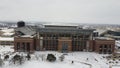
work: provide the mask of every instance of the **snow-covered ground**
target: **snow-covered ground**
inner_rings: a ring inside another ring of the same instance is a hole
[[[117,40],[115,43],[116,46],[119,47],[120,47],[120,40]]]
[[[63,53],[56,52],[52,51],[38,51],[40,52],[36,52],[32,54],[31,55],[31,60],[29,61],[24,61],[26,62],[21,65],[13,65],[15,64],[11,65],[9,62],[9,61],[10,60],[5,61],[4,60],[4,65],[0,68],[109,68],[110,64],[112,66],[113,64],[113,67],[111,68],[120,68],[120,61],[117,62],[119,63],[109,63],[109,61],[105,58],[103,58],[109,55],[98,54],[93,52],[74,52],[68,53],[64,55],[65,57],[64,61],[62,63],[59,59],[59,58]],[[0,46],[0,50],[1,58],[3,59],[6,54],[9,54],[10,56],[11,57],[8,59],[12,59],[11,58],[12,57],[16,54],[18,54],[27,55],[27,53],[22,53],[24,52],[18,53],[17,52],[15,53],[12,46],[4,46],[6,47]],[[56,57],[57,58],[55,62],[50,62],[46,61],[46,58],[47,54],[54,54]],[[74,61],[74,63],[70,63],[73,61]]]

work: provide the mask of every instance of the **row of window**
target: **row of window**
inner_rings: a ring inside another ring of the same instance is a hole
[[[43,44],[44,46],[42,47],[46,49],[44,50],[57,50],[58,48],[58,41],[56,40],[43,40]]]
[[[99,53],[110,54],[112,53],[112,48],[111,50],[112,46],[113,45],[102,45],[100,46],[99,47]]]
[[[30,50],[30,43],[24,43],[24,42],[20,44],[18,41],[16,46],[17,48],[17,50],[21,50],[25,51],[26,50]]]
[[[112,52],[112,50],[110,49],[102,49],[104,50],[99,50],[100,55],[101,53],[106,54],[111,54]]]
[[[111,45],[100,45],[99,48],[111,48]]]
[[[65,34],[40,34],[40,37],[51,38],[52,38],[65,37],[66,37],[79,38],[89,38],[91,36],[89,35],[84,35],[86,34],[81,35],[77,35]]]
[[[72,46],[83,46],[81,45],[85,46],[86,45],[86,41],[72,41]]]

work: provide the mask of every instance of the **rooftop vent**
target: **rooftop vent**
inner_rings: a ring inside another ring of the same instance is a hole
[[[20,21],[18,22],[17,23],[17,27],[24,27],[25,26],[25,22],[24,21]]]

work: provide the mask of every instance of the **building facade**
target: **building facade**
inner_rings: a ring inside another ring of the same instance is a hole
[[[97,39],[89,41],[90,48],[89,49],[93,50],[95,52],[102,54],[110,54],[114,53],[115,49],[115,40],[111,39]]]
[[[22,32],[25,31],[23,30],[24,31],[19,30],[16,29],[16,33],[20,32],[20,34],[23,34],[15,37],[15,41],[14,45],[15,47],[15,51],[29,51],[31,52],[43,50],[55,51],[64,52],[64,53],[74,51],[94,51],[99,53],[103,53],[105,51],[105,47],[106,49],[108,48],[113,49],[111,52],[110,53],[114,52],[114,45],[115,43],[111,41],[103,41],[93,40],[93,33],[94,29],[87,29],[77,28],[77,26],[63,26],[53,25],[55,26],[51,25],[47,25],[44,27],[40,28],[36,28],[34,32],[36,33],[31,35],[33,37],[22,37],[26,34]],[[106,43],[105,45],[99,43],[104,43],[102,42],[109,43],[110,47],[107,44],[107,48],[106,47]],[[20,28],[22,28],[21,26]],[[108,51],[110,50],[106,50]],[[107,53],[109,52],[105,52]]]
[[[87,42],[88,40],[92,40],[92,37],[93,29],[79,29],[68,26],[63,26],[65,27],[61,26],[53,26],[55,27],[49,26],[44,27],[46,28],[41,28],[37,29],[38,35],[38,39],[40,39],[40,48],[46,50],[53,50],[57,51],[56,50],[61,52],[76,51],[87,51]]]

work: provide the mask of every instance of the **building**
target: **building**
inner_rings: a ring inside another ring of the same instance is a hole
[[[0,45],[6,46],[7,45],[12,45],[13,47],[14,43],[14,36],[13,38],[14,34],[14,29],[4,29],[0,30]]]
[[[36,27],[34,26],[26,26],[22,25],[24,26],[20,25],[20,27],[15,28],[15,32],[14,43],[14,47],[15,51],[21,51],[32,52],[36,50],[35,47],[36,49]],[[23,23],[23,22],[22,21],[22,23]],[[18,25],[19,25],[19,24],[18,23]]]
[[[35,42],[34,44],[35,40],[33,37],[34,36],[27,35],[23,35],[25,36],[16,37],[14,38],[15,42],[14,40],[15,43],[13,44],[17,46],[14,47],[16,51],[20,51],[29,52],[33,52],[35,48],[34,45],[35,47]]]
[[[33,52],[37,50],[38,51],[43,50],[56,51],[63,52],[80,51],[94,51],[100,53],[99,47],[98,49],[97,47],[103,44],[97,44],[105,41],[95,40],[93,38],[93,33],[94,29],[85,29],[79,28],[76,26],[67,26],[63,25],[65,26],[55,25],[46,25],[43,27],[39,27],[27,26],[19,27],[15,29],[16,35],[14,39],[15,39],[14,45],[15,47],[15,51],[28,51]],[[109,41],[111,45],[111,49],[114,48],[114,44],[116,43],[112,42]],[[114,52],[112,49],[111,53]],[[104,43],[108,43],[107,41]],[[30,36],[25,36],[28,35]]]
[[[103,37],[107,37],[112,38],[116,40],[120,40],[120,31],[116,31],[108,30],[107,31],[101,34],[100,36]]]
[[[12,45],[13,47],[14,43],[14,37],[0,37],[0,45],[6,46],[7,45]]]
[[[91,49],[96,52],[102,54],[109,54],[114,53],[115,47],[115,40],[110,38],[104,37],[95,37],[94,40],[89,41],[90,45],[90,48],[88,49]]]
[[[40,48],[46,50],[53,50],[57,51],[56,50],[61,52],[76,51],[87,51],[87,47],[86,44],[88,43],[85,43],[89,40],[92,40],[92,34],[94,30],[95,29],[80,29],[76,27],[78,26],[61,26],[53,25],[55,26],[51,25],[46,25],[45,28],[38,28],[37,30],[38,38],[40,41]]]

